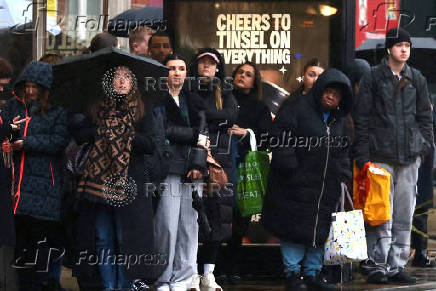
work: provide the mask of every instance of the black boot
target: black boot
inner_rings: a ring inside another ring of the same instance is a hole
[[[304,280],[308,288],[308,290],[334,290],[336,289],[335,285],[328,283],[321,278],[322,277],[318,275],[316,276],[306,276],[305,275]]]
[[[418,250],[418,248],[415,252],[415,254],[414,258],[412,262],[412,266],[416,267],[420,267],[431,268],[436,267],[436,263],[434,260],[427,256],[427,250]]]
[[[300,291],[307,290],[307,287],[303,279],[299,275],[295,274],[288,277],[285,280],[285,291]]]
[[[50,281],[44,282],[43,282],[40,289],[38,290],[43,291],[65,291],[57,281],[51,280]]]

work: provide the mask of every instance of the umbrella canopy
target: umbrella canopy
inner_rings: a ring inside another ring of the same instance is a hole
[[[92,54],[86,54],[70,57],[65,59],[53,66],[54,83],[51,96],[54,103],[76,112],[84,112],[90,104],[94,102],[96,98],[103,98],[102,79],[106,71],[118,66],[125,66],[129,67],[136,77],[139,89],[145,98],[154,98],[160,96],[159,86],[158,86],[160,78],[168,76],[168,68],[156,61],[150,58],[133,55],[115,48],[104,48]]]
[[[119,37],[128,37],[129,31],[133,30],[141,26],[147,26],[156,30],[162,25],[163,13],[162,7],[147,6],[140,9],[131,9],[127,10],[113,18],[109,20],[108,27],[108,32],[113,35]]]
[[[262,81],[262,90],[263,100],[266,104],[272,113],[275,115],[278,113],[279,108],[283,102],[284,101],[288,98],[290,94],[287,91],[273,83],[263,80]]]

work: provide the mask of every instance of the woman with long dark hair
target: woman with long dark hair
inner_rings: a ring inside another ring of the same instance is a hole
[[[237,145],[238,149],[237,165],[245,160],[246,155],[250,149],[250,132],[246,129],[251,129],[255,135],[257,145],[259,150],[266,150],[268,147],[268,136],[272,123],[271,113],[266,104],[262,101],[261,80],[260,72],[257,68],[255,63],[248,61],[238,66],[233,72],[233,80],[234,88],[233,93],[238,103],[238,118],[236,122],[232,127],[228,129],[228,133],[235,136],[238,141]],[[240,248],[242,244],[242,239],[248,228],[251,217],[242,217],[237,207],[234,207],[233,215],[232,234],[232,238],[227,244],[227,249],[225,265],[228,282],[236,285],[240,279],[238,272],[238,262],[240,255]]]
[[[13,117],[19,115],[27,118],[26,123],[14,137],[12,145],[14,152],[15,176],[14,191],[14,205],[16,232],[16,257],[15,264],[25,268],[19,268],[19,278],[21,290],[38,290],[43,287],[52,290],[59,290],[63,250],[62,243],[63,234],[60,219],[61,200],[64,174],[63,169],[63,152],[69,141],[69,136],[67,128],[67,114],[65,109],[52,105],[49,98],[49,90],[52,84],[52,67],[48,64],[34,61],[27,65],[17,81],[15,98],[8,100],[1,114],[4,121],[11,121]],[[25,264],[34,263],[36,257],[36,265],[29,269]]]
[[[303,69],[303,75],[302,80],[300,85],[291,95],[292,98],[297,96],[299,95],[303,95],[307,94],[312,87],[313,85],[316,81],[319,75],[322,74],[325,69],[325,67],[320,61],[318,58],[313,58],[308,61],[305,65]]]
[[[86,115],[75,116],[70,129],[77,143],[82,145],[85,141],[90,145],[89,154],[82,176],[79,181],[77,198],[79,199],[77,225],[77,245],[78,260],[75,264],[74,274],[78,277],[79,286],[84,290],[93,289],[114,289],[131,288],[133,279],[152,277],[151,268],[160,263],[152,261],[149,257],[154,255],[152,195],[145,193],[144,187],[146,183],[145,176],[144,154],[152,153],[154,146],[147,132],[149,125],[147,110],[137,86],[136,78],[129,67],[120,65],[108,69],[102,77],[101,89],[103,97],[97,100]],[[93,264],[92,257],[97,257],[100,264]],[[122,258],[121,263],[113,258]]]
[[[232,184],[236,168],[232,160],[233,141],[227,131],[237,121],[237,103],[230,90],[231,86],[225,82],[224,61],[220,53],[212,48],[206,48],[199,52],[190,66],[190,76],[195,77],[197,81],[194,88],[197,94],[192,96],[191,101],[193,112],[205,111],[211,145],[211,154],[224,170]],[[231,227],[234,189],[230,185],[222,188],[217,192],[209,193],[203,200],[212,230],[211,234],[205,237],[200,233],[200,237],[203,241],[203,246],[199,252],[197,261],[199,265],[199,270],[203,270],[203,276],[195,275],[190,290],[200,290],[199,286],[221,290],[220,286],[215,282],[214,270],[217,253],[221,242],[231,236]],[[199,117],[193,116],[194,122]]]

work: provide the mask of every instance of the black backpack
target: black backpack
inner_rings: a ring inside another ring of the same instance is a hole
[[[170,159],[169,141],[166,139],[165,130],[165,110],[164,106],[156,106],[152,109],[151,113],[152,133],[151,131],[152,140],[155,146],[155,151],[151,154],[145,154],[144,160],[145,162],[145,173],[149,181],[153,183],[162,183],[169,173]]]

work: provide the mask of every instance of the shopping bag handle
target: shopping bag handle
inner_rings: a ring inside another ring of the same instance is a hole
[[[354,210],[354,207],[352,199],[347,187],[347,186],[345,183],[341,182],[341,193],[340,208],[340,212],[344,212],[345,210],[344,206],[345,202],[345,197],[347,198],[353,210]]]
[[[257,151],[257,149],[256,138],[253,130],[249,128],[245,129],[249,132],[250,136],[250,145],[251,151]]]

